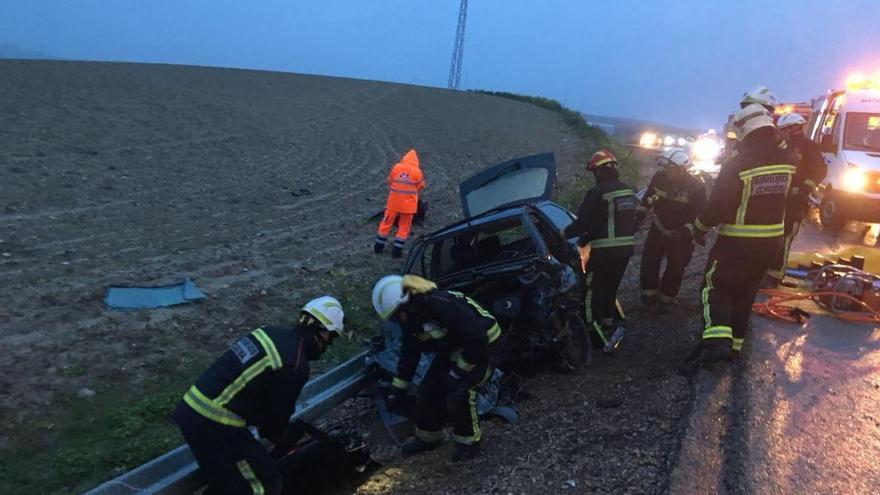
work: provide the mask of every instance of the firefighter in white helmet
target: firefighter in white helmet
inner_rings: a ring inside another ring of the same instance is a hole
[[[299,437],[288,421],[294,411],[298,397],[310,374],[309,361],[318,359],[344,328],[344,311],[339,301],[329,295],[310,301],[300,309],[297,324],[285,326],[264,326],[235,341],[196,381],[186,393],[172,415],[191,450],[212,493],[236,494],[247,493],[282,494],[282,477],[274,459],[246,427],[256,427],[261,437],[274,443],[276,449],[287,450]]]
[[[683,371],[690,372],[702,363],[731,359],[739,355],[747,333],[752,305],[765,272],[772,266],[783,239],[786,196],[796,169],[788,153],[777,146],[778,138],[770,113],[760,104],[750,104],[734,115],[733,128],[739,141],[739,153],[723,164],[707,206],[688,229],[698,243],[705,242],[705,234],[714,228],[718,229],[718,237],[709,254],[702,293],[704,322],[701,346],[691,354]]]
[[[692,157],[682,149],[671,149],[658,156],[657,163],[661,168],[652,178],[639,205],[636,220],[639,225],[643,222],[649,209],[654,211],[652,224],[646,238],[641,260],[640,277],[643,302],[650,304],[659,303],[658,309],[664,310],[674,302],[680,288],[685,270],[692,256],[694,245],[689,237],[682,235],[682,228],[695,220],[706,204],[706,195],[703,183],[688,172]],[[666,267],[661,280],[660,267],[665,257]]]
[[[438,289],[434,283],[414,275],[388,275],[375,284],[372,295],[373,307],[381,318],[394,321],[401,326],[402,344],[401,353],[388,402],[390,410],[401,411],[422,352],[435,352],[436,356],[419,386],[415,416],[416,432],[402,446],[402,455],[411,455],[438,447],[444,438],[444,418],[448,417],[453,425],[452,439],[456,446],[452,458],[454,462],[468,460],[478,455],[481,435],[476,407],[477,389],[491,378],[501,352],[501,330],[493,316],[474,300],[458,292]]]
[[[786,205],[785,226],[785,238],[774,264],[767,274],[767,278],[764,285],[770,287],[777,286],[784,278],[791,244],[799,231],[800,225],[809,208],[811,194],[826,176],[827,170],[820,148],[804,134],[805,119],[797,113],[788,113],[779,118],[776,124],[785,148],[791,154],[797,169],[793,179]]]
[[[766,86],[758,86],[752,90],[744,93],[740,102],[740,107],[741,109],[753,104],[758,104],[765,108],[772,117],[777,103],[776,95]]]

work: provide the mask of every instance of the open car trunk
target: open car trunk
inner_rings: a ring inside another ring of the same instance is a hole
[[[463,212],[466,218],[502,207],[535,202],[552,198],[556,185],[555,157],[551,152],[512,159],[498,164],[480,172],[462,182],[460,188]]]

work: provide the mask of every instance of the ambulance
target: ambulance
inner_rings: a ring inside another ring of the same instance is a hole
[[[860,74],[849,76],[845,90],[832,91],[818,99],[815,104],[816,109],[808,124],[808,136],[821,147],[824,160],[828,167],[828,174],[819,191],[820,219],[824,228],[833,231],[842,229],[849,221],[880,223],[880,70],[870,77]]]

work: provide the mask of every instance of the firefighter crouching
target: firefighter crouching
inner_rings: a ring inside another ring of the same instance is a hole
[[[444,438],[445,411],[453,424],[454,462],[468,460],[478,455],[481,435],[476,407],[477,389],[490,379],[502,351],[501,330],[494,317],[477,303],[461,293],[438,289],[434,283],[413,275],[400,276],[390,275],[379,280],[374,287],[372,297],[374,307],[380,317],[400,323],[402,333],[402,349],[388,402],[390,410],[405,410],[406,395],[423,352],[435,352],[436,356],[419,386],[415,416],[416,432],[402,446],[402,455],[411,455],[438,447]]]
[[[414,216],[418,212],[419,193],[425,186],[425,180],[421,171],[417,154],[414,149],[410,149],[401,160],[392,167],[387,178],[389,192],[383,217],[378,227],[377,234],[373,249],[375,254],[379,254],[383,252],[391,231],[396,223],[397,227],[392,249],[392,257],[401,258],[405,243],[409,235]]]
[[[777,146],[778,137],[770,114],[761,105],[753,104],[741,109],[734,117],[733,127],[739,140],[738,154],[723,164],[706,208],[686,231],[692,232],[697,243],[704,244],[706,232],[714,227],[718,227],[718,237],[709,254],[702,293],[704,325],[701,345],[688,359],[690,366],[730,359],[740,354],[748,328],[752,305],[765,272],[772,266],[783,239],[786,196],[795,170],[788,153]]]
[[[646,239],[641,259],[640,278],[643,301],[650,304],[659,303],[661,308],[674,303],[680,288],[685,270],[691,259],[694,247],[690,237],[682,234],[682,227],[694,222],[698,213],[705,207],[706,193],[702,182],[687,172],[692,159],[684,150],[673,149],[659,155],[657,162],[662,169],[653,176],[638,209],[636,220],[638,226],[642,223],[649,210],[653,210],[654,217]],[[666,266],[661,282],[660,269],[663,258],[667,259]]]
[[[826,176],[827,168],[818,145],[804,135],[805,120],[800,114],[790,113],[779,118],[776,125],[778,131],[784,141],[785,148],[795,160],[796,170],[789,193],[786,205],[784,241],[771,268],[767,274],[767,286],[777,286],[784,278],[791,245],[799,231],[801,223],[809,210],[811,194]]]
[[[617,325],[624,317],[617,299],[617,292],[634,249],[635,218],[638,202],[631,187],[620,180],[615,156],[607,150],[600,150],[593,155],[587,165],[587,169],[594,174],[596,185],[586,193],[577,213],[577,219],[560,232],[567,239],[578,237],[578,245],[583,246],[590,244],[590,253],[586,268],[587,306],[587,322],[598,334],[605,351],[609,353],[616,349],[623,337],[623,328]]]
[[[247,427],[256,427],[261,437],[274,442],[276,450],[289,448],[298,438],[289,424],[289,419],[294,412],[298,396],[309,377],[310,369],[308,361],[318,359],[343,329],[344,314],[341,304],[334,298],[326,296],[311,301],[302,308],[298,323],[294,326],[261,327],[235,342],[199,377],[172,414],[210,487],[208,494],[282,494],[281,474],[273,458]]]

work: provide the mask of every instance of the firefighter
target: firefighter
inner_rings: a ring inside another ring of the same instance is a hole
[[[752,90],[744,93],[740,102],[740,108],[743,109],[747,106],[754,104],[757,104],[763,107],[771,116],[774,114],[777,102],[777,99],[775,95],[770,89],[765,86],[758,86]]]
[[[325,296],[310,301],[302,309],[296,326],[268,326],[257,329],[233,343],[197,380],[174,410],[172,417],[179,427],[213,493],[234,494],[281,494],[281,475],[272,456],[251,433],[247,427],[255,427],[261,437],[274,443],[277,450],[292,447],[298,437],[288,421],[295,409],[297,399],[310,374],[309,361],[317,359],[343,330],[344,313],[341,304],[334,297]]]
[[[796,170],[786,205],[785,224],[785,234],[782,248],[778,251],[776,261],[767,274],[767,286],[773,287],[779,285],[784,277],[791,245],[810,206],[810,198],[815,189],[825,178],[827,170],[820,148],[804,134],[805,119],[800,114],[791,113],[780,116],[776,125],[785,147],[796,162]]]
[[[684,273],[693,253],[694,245],[690,238],[682,235],[682,227],[693,222],[706,203],[705,189],[702,182],[687,172],[692,159],[684,150],[673,149],[660,155],[656,162],[663,168],[653,176],[639,205],[636,220],[641,225],[649,209],[654,211],[654,218],[646,239],[641,261],[640,280],[643,300],[648,304],[659,303],[661,308],[674,303],[679,291]],[[666,267],[661,280],[660,267],[665,257]]]
[[[393,243],[392,257],[400,258],[407,239],[409,235],[414,216],[418,210],[419,198],[419,193],[425,186],[425,180],[421,171],[417,154],[414,149],[410,149],[399,162],[393,166],[387,178],[389,192],[383,217],[378,227],[377,236],[374,246],[374,251],[377,255],[383,252],[392,228],[397,224],[397,229]]]
[[[388,402],[390,409],[400,411],[404,409],[407,392],[423,352],[436,352],[435,357],[419,386],[415,415],[416,428],[415,435],[405,441],[401,448],[405,456],[436,448],[441,444],[444,437],[445,411],[453,424],[454,462],[469,460],[478,455],[481,435],[476,407],[477,389],[491,378],[501,352],[501,330],[493,316],[476,302],[460,293],[438,289],[434,283],[413,275],[400,276],[390,275],[379,280],[374,287],[372,297],[374,308],[382,319],[389,319],[398,323],[402,331],[402,349]]]
[[[771,116],[763,106],[753,103],[740,110],[734,117],[733,127],[739,141],[739,154],[723,164],[706,208],[685,231],[693,233],[695,242],[703,244],[708,231],[717,226],[718,237],[709,254],[702,293],[704,324],[701,344],[688,358],[688,367],[723,360],[729,360],[740,354],[747,331],[751,309],[764,273],[774,262],[777,251],[782,246],[786,197],[795,169],[788,153],[777,146],[778,137]]]
[[[617,299],[617,292],[634,249],[635,218],[638,201],[630,187],[619,179],[618,160],[609,150],[600,150],[593,155],[587,165],[587,170],[593,173],[597,185],[586,193],[577,213],[577,219],[560,232],[567,239],[578,236],[578,246],[590,246],[590,252],[586,267],[586,302],[589,308],[586,312],[587,321],[593,328],[601,341],[605,352],[609,353],[616,349],[623,337],[623,328],[617,325],[624,316]]]

